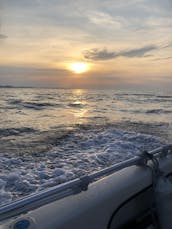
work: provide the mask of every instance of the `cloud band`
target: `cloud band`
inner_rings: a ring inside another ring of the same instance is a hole
[[[109,51],[105,48],[101,50],[99,49],[97,49],[85,50],[83,53],[85,59],[98,61],[99,60],[103,61],[113,59],[119,57],[126,57],[130,58],[137,57],[144,57],[145,54],[151,51],[158,49],[158,47],[154,45],[150,45],[139,48],[134,49],[119,51],[120,52]]]

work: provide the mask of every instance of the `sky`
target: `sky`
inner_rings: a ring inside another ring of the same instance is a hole
[[[172,90],[172,0],[74,0],[0,0],[0,85],[72,88],[138,88],[150,89]],[[71,64],[78,62],[85,63],[88,67],[87,71],[78,74],[70,68]]]

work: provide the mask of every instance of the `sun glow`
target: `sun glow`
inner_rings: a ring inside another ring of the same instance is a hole
[[[84,73],[85,72],[89,70],[89,67],[87,63],[81,62],[74,62],[76,63],[71,63],[70,66],[69,66],[72,71],[78,74]]]

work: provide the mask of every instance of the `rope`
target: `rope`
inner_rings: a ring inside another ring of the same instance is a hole
[[[156,158],[150,153],[146,151],[143,151],[140,156],[141,158],[140,164],[138,165],[143,165],[147,167],[151,170],[152,176],[152,180],[153,194],[151,210],[152,219],[153,225],[155,229],[160,229],[158,219],[156,213],[156,208],[155,193],[155,189],[157,182],[159,178],[159,177],[163,176],[164,173],[160,170],[159,166],[159,162],[157,158]],[[150,165],[148,165],[148,160],[151,160],[152,164]]]

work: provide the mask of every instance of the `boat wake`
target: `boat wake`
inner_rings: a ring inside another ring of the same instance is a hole
[[[0,159],[0,168],[1,172],[0,177],[0,203],[3,204],[8,203],[19,198],[62,183],[104,168],[127,159],[131,158],[143,150],[151,150],[166,144],[162,139],[162,138],[148,134],[140,133],[131,131],[127,131],[111,126],[107,127],[79,126],[77,128],[70,131],[62,137],[56,139],[56,146],[45,152],[41,153],[28,153],[6,152],[1,154]]]

